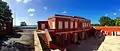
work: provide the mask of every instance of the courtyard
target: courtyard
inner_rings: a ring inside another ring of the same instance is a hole
[[[83,41],[82,41],[80,45],[70,45],[70,49],[68,50],[73,51],[81,51],[79,50],[84,51],[120,51],[120,40],[119,42],[120,38],[119,36],[106,36],[104,37],[103,37],[99,39],[92,37],[90,39]]]

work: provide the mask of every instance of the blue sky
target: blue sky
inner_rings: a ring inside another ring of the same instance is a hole
[[[54,15],[55,13],[60,14],[70,15],[79,16],[87,18],[91,20],[91,23],[99,23],[98,21],[101,16],[108,16],[112,18],[113,19],[115,19],[116,16],[120,16],[120,0],[3,0],[7,2],[11,9],[14,14],[12,15],[15,16],[14,21],[14,25],[17,24],[15,25],[19,25],[21,21],[24,21],[28,23],[26,24],[32,25],[36,25],[37,23],[37,21],[43,20],[47,20],[48,17]]]

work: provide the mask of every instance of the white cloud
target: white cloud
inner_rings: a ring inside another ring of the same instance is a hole
[[[49,9],[45,6],[44,9],[45,10]]]
[[[35,12],[36,10],[32,8],[30,8],[29,7],[28,12]]]
[[[105,14],[105,16],[108,16],[108,14]]]
[[[29,14],[30,17],[31,15],[31,17],[35,15],[33,14]]]
[[[23,0],[23,4],[24,2],[25,4],[33,0]]]
[[[32,1],[33,0],[16,0],[16,2],[21,2],[25,4]]]
[[[16,2],[22,2],[24,0],[16,0]]]
[[[117,13],[113,13],[113,15],[117,15]]]
[[[63,11],[62,13],[67,13],[67,11]]]
[[[7,2],[9,0],[3,0],[1,1]]]

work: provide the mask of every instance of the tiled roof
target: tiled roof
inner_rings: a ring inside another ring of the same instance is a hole
[[[56,14],[51,17],[48,18],[52,18],[56,17],[63,18],[75,18],[87,20],[90,20],[83,17],[77,16],[71,16],[58,14]]]
[[[53,15],[55,16],[59,16],[70,17],[74,17],[72,16],[65,15],[57,14]]]
[[[95,26],[95,29],[99,29],[109,31],[120,31],[120,26]]]

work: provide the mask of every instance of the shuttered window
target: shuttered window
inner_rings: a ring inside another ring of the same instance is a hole
[[[61,29],[62,29],[62,21],[59,21],[58,24],[58,28]]]
[[[68,22],[66,20],[65,24],[65,28],[68,28]]]

